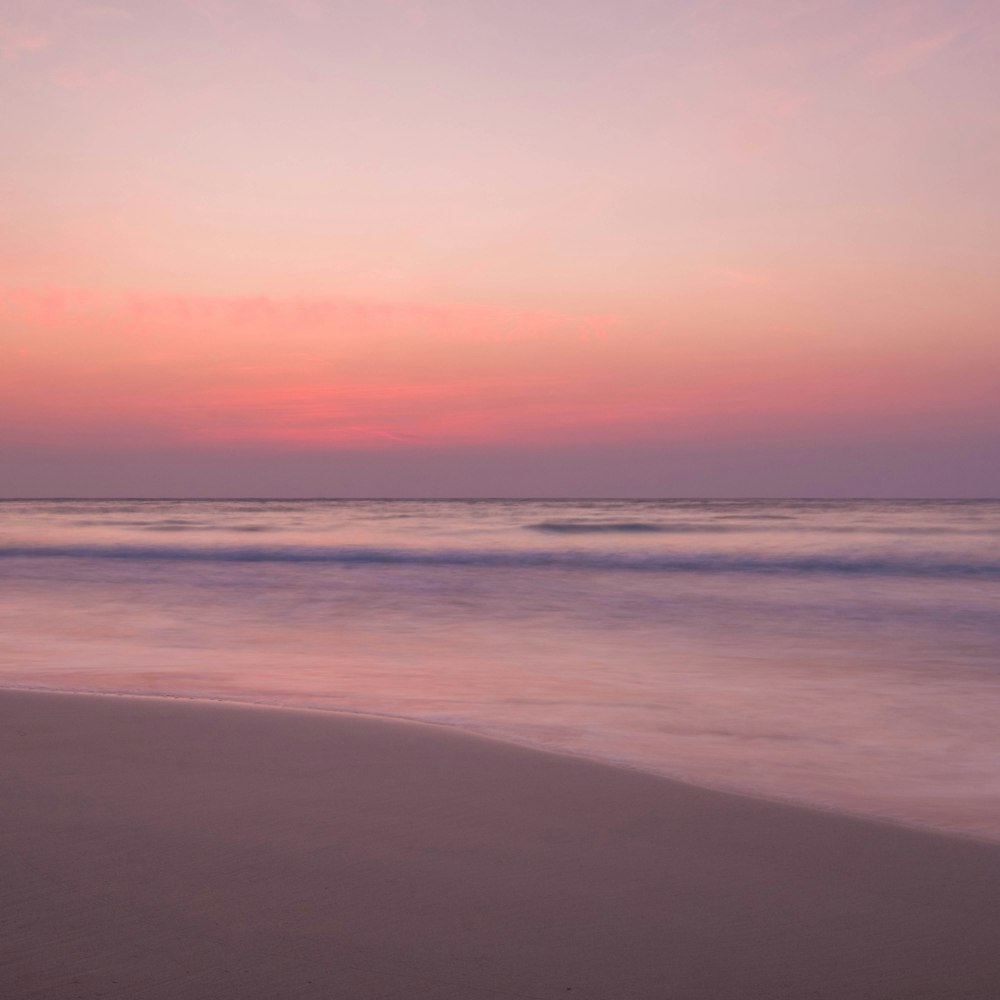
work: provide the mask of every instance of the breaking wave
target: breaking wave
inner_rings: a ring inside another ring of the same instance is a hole
[[[0,545],[0,558],[56,558],[251,563],[459,566],[638,571],[655,572],[836,574],[841,575],[946,578],[1000,578],[1000,561],[967,561],[924,555],[856,555],[848,553],[773,556],[716,552],[652,553],[596,551],[379,547],[359,546],[277,546],[255,545],[212,546],[98,545]]]

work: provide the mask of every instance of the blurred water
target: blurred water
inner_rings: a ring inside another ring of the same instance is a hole
[[[339,501],[11,501],[0,503],[0,685],[190,695],[379,713],[450,724],[516,741],[621,762],[687,780],[1000,837],[1000,503],[989,501]]]

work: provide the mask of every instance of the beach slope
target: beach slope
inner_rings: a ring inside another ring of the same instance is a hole
[[[180,701],[0,691],[2,906],[0,925],[0,995],[9,1000],[174,1000],[310,998],[357,1000],[751,1000],[996,998],[1000,993],[1000,849],[984,844],[710,791],[577,759],[527,750],[435,727],[324,713]]]

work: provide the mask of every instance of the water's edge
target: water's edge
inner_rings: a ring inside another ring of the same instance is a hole
[[[992,835],[944,825],[937,825],[882,812],[853,810],[837,804],[769,793],[738,786],[704,781],[616,757],[557,748],[460,724],[385,713],[319,706],[308,706],[245,698],[215,697],[166,692],[142,692],[126,690],[95,690],[0,684],[0,693],[17,693],[126,700],[179,702],[207,706],[218,705],[273,712],[318,714],[334,718],[341,716],[446,730],[488,742],[553,756],[583,761],[611,769],[640,773],[660,780],[731,797],[797,809],[826,816],[835,816],[979,844],[1000,850],[1000,833]]]

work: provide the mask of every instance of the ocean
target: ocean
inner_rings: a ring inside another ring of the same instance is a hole
[[[611,762],[713,787],[1000,839],[1000,501],[594,500],[28,500],[0,502],[0,687],[219,699],[372,714],[453,726],[514,742]]]

